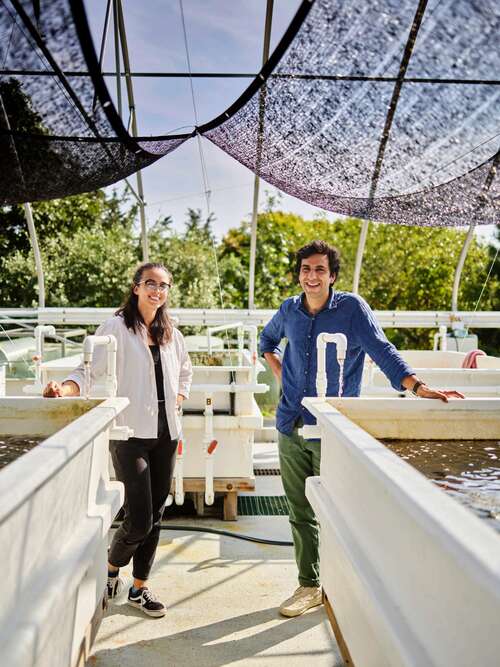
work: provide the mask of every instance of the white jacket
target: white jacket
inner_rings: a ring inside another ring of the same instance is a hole
[[[116,423],[121,426],[125,425],[134,430],[134,437],[143,438],[157,438],[158,406],[154,364],[147,340],[146,332],[135,334],[127,328],[122,316],[114,316],[102,324],[96,331],[96,335],[114,335],[117,340],[117,396],[126,397],[130,400],[129,406],[117,416]],[[171,438],[178,439],[181,428],[180,418],[176,409],[176,395],[181,394],[188,399],[192,378],[192,367],[183,337],[179,330],[174,327],[172,338],[169,343],[160,346],[160,356],[163,373],[166,414]],[[91,383],[106,372],[106,349],[102,346],[95,347],[91,371]],[[84,370],[83,363],[64,380],[73,380],[82,389],[84,382]]]

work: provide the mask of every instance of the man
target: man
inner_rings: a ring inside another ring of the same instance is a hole
[[[305,495],[305,481],[307,477],[320,474],[320,441],[306,440],[298,435],[298,428],[305,424],[315,424],[314,418],[301,404],[303,396],[316,396],[315,382],[317,366],[316,338],[322,332],[346,334],[347,340],[347,351],[344,367],[343,396],[359,396],[365,353],[379,366],[396,390],[408,389],[417,396],[447,401],[450,396],[464,398],[459,392],[433,390],[421,382],[385,336],[367,303],[360,297],[351,293],[334,291],[333,286],[338,276],[340,264],[338,251],[323,241],[314,241],[297,252],[296,271],[303,294],[285,300],[261,334],[260,349],[276,377],[282,381],[282,394],[277,411],[280,465],[283,484],[289,505],[289,514],[299,575],[299,589],[280,606],[280,614],[290,617],[299,615],[322,602],[319,574],[319,532],[313,510]],[[339,368],[334,349],[328,349],[326,362],[328,383],[327,395],[338,395],[339,381]],[[288,342],[282,359],[279,344],[284,337]]]

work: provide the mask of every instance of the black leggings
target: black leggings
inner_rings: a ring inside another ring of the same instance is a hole
[[[131,438],[127,441],[110,441],[110,450],[117,479],[123,483],[125,488],[124,517],[122,524],[115,533],[111,545],[108,558],[110,564],[119,567],[126,566],[133,557],[133,577],[142,580],[148,579],[159,538],[161,518],[171,484],[175,460],[177,441],[170,438],[164,403],[160,403],[158,417],[158,437],[153,439]]]

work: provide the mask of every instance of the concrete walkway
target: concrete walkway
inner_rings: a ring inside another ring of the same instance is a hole
[[[125,596],[111,604],[101,626],[89,664],[98,667],[204,667],[239,666],[338,667],[343,664],[323,607],[316,608],[295,619],[283,619],[278,613],[278,605],[298,587],[292,548],[257,544],[226,537],[195,532],[163,531],[150,583],[151,587],[168,606],[167,615],[161,619],[151,619],[125,603]],[[233,532],[280,540],[291,540],[288,517],[242,517],[234,523],[211,520],[187,520],[183,522],[198,527],[215,527]],[[130,585],[130,569],[124,568],[122,572],[129,577],[126,584]]]

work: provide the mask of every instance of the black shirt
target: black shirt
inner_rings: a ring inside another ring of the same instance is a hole
[[[160,350],[158,345],[149,345],[154,364],[155,370],[155,374],[157,390],[157,394],[158,402],[164,402],[165,400],[164,390],[163,373],[161,363]]]

